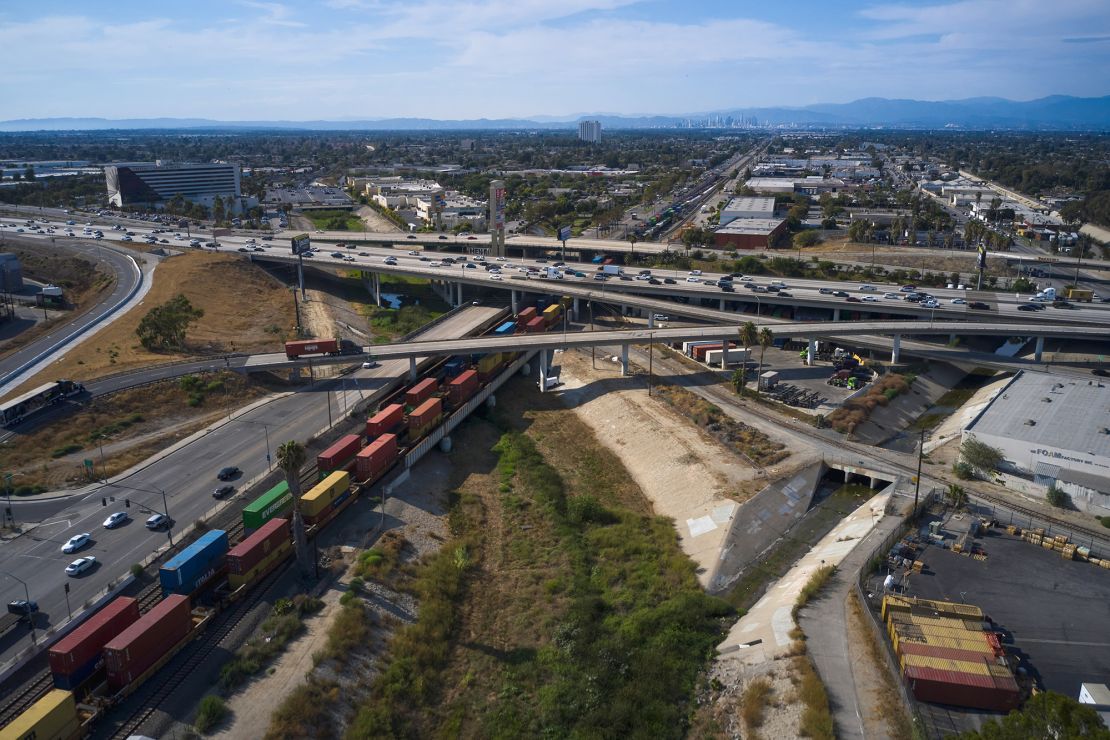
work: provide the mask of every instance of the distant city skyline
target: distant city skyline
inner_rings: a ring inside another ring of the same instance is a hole
[[[1098,0],[967,0],[929,4],[806,0],[789,4],[692,0],[469,0],[323,0],[311,3],[208,0],[160,4],[123,0],[96,6],[74,0],[48,0],[0,8],[3,118],[87,117],[201,117],[222,120],[330,120],[417,117],[444,119],[558,117],[586,114],[646,115],[844,102],[867,97],[949,100],[981,96],[1026,100],[1054,94],[1101,96],[1110,92],[1110,11]]]

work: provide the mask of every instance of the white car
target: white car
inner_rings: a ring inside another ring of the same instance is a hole
[[[688,275],[693,276],[701,276],[703,271],[699,270],[692,270],[690,271],[689,271]]]
[[[700,283],[701,281],[696,277],[692,275],[686,278],[686,283]]]
[[[68,576],[77,576],[87,571],[95,566],[96,562],[96,558],[92,556],[84,556],[74,561],[66,567],[65,572]]]
[[[867,295],[862,297],[861,302],[879,302],[880,299],[876,296],[871,295]]]
[[[506,257],[501,256],[497,256],[499,257],[496,257],[496,261],[502,262],[506,261]]]
[[[133,241],[131,236],[126,236],[126,235],[121,238],[121,241],[128,242],[129,242]]]
[[[502,280],[502,276],[498,273],[491,273],[490,275],[490,279],[495,280]]]
[[[103,521],[103,528],[112,529],[121,525],[129,519],[129,515],[125,512],[115,512]]]
[[[865,292],[873,292],[877,290],[875,286],[867,284],[864,284],[859,286],[858,290]]]
[[[950,304],[957,305],[962,305],[966,304],[966,300],[962,298],[954,298],[950,300]]]
[[[82,548],[89,543],[91,536],[89,533],[82,533],[72,537],[63,545],[62,550],[63,553],[73,553]]]
[[[374,360],[370,360],[362,363],[362,369],[371,369],[376,368],[380,366],[379,362]]]
[[[883,297],[886,299],[895,300],[901,300],[902,297],[900,293],[886,292]]]
[[[415,250],[410,250],[406,253],[410,256],[418,256],[419,252]]]
[[[924,308],[934,309],[939,307],[939,303],[935,301],[929,300],[931,301],[923,301],[919,304]]]

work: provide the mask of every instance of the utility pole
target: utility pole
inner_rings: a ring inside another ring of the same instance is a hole
[[[912,518],[916,520],[917,514],[918,502],[923,456],[923,448],[925,433],[925,428],[920,431],[918,463],[917,466],[917,473],[915,481],[914,504]]]

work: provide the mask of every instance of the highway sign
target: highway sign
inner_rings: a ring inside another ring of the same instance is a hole
[[[558,233],[558,239],[565,242],[567,240],[571,238],[571,226],[564,226],[559,228]]]
[[[308,234],[299,234],[291,238],[292,251],[294,255],[298,255],[307,251],[311,248],[310,243],[310,238]]]

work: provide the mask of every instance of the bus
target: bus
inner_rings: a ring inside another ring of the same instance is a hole
[[[58,380],[43,385],[25,393],[0,405],[0,425],[7,426],[18,424],[29,416],[43,409],[61,402],[65,399],[84,392],[86,388],[78,382],[67,380]]]

